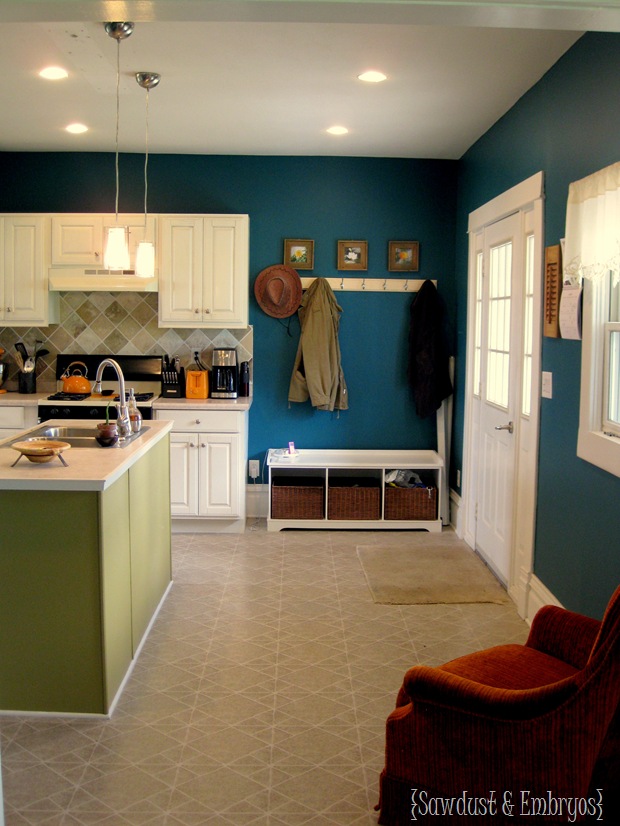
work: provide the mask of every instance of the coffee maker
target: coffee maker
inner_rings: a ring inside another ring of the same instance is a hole
[[[212,371],[212,384],[211,397],[218,399],[237,399],[238,393],[237,354],[235,348],[216,348],[213,350]]]

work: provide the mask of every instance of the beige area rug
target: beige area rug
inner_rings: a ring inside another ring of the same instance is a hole
[[[510,602],[507,593],[481,559],[470,549],[452,545],[432,544],[413,544],[409,547],[371,546],[357,546],[357,553],[375,603],[388,604],[500,603]]]

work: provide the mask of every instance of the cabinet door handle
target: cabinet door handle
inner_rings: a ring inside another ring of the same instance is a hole
[[[192,448],[196,447],[195,446],[195,444],[193,443],[189,443],[189,447]]]
[[[205,443],[201,443],[200,447],[203,448],[207,447],[206,446],[206,444]]]
[[[196,419],[195,422],[196,425],[200,425],[201,421],[202,420]]]
[[[203,314],[210,314],[210,309],[206,308],[205,308],[203,312],[205,313]]]
[[[12,312],[12,308],[11,307],[7,307],[5,311],[9,313]]]
[[[197,307],[194,312],[196,313],[194,314],[200,314],[200,311]]]

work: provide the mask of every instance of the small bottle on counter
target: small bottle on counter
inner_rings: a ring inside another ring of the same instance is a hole
[[[141,432],[142,424],[142,415],[138,409],[135,397],[134,388],[132,387],[129,392],[128,407],[128,412],[131,425],[131,429],[133,433]]]
[[[239,392],[239,397],[248,397],[250,394],[250,384],[249,363],[245,361],[240,364]]]

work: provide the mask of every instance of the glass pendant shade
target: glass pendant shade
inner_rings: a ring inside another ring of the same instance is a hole
[[[114,270],[129,270],[130,260],[128,242],[128,232],[126,227],[118,226],[108,228],[107,241],[104,256],[104,265],[107,269]]]
[[[155,274],[155,252],[153,243],[147,241],[143,241],[138,244],[136,259],[136,276],[143,278],[153,278]]]

